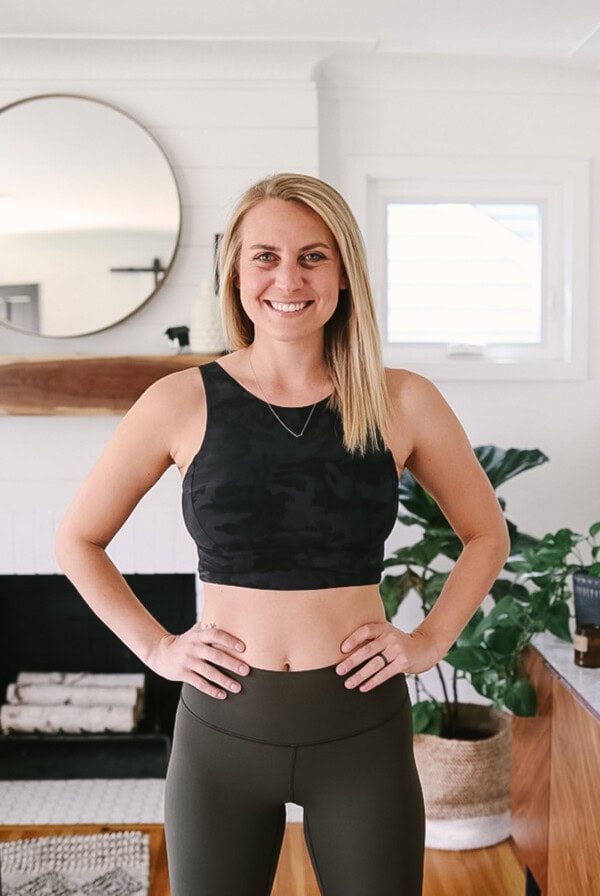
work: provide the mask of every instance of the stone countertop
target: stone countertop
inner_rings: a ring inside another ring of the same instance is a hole
[[[544,633],[533,637],[532,644],[580,702],[600,721],[600,668],[583,668],[576,665],[574,661],[574,651],[572,643],[566,642],[549,633]]]

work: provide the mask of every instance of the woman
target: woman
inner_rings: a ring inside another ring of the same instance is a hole
[[[224,322],[232,353],[208,365],[175,373],[154,384],[127,414],[63,520],[56,541],[61,566],[96,613],[154,672],[183,683],[166,788],[166,835],[173,896],[265,896],[270,892],[284,829],[286,800],[304,806],[306,840],[324,896],[416,896],[421,893],[424,829],[422,798],[412,753],[411,716],[404,673],[426,671],[444,656],[488,591],[507,555],[507,533],[498,502],[453,413],[430,382],[406,371],[383,369],[361,238],[349,208],[336,191],[316,178],[284,173],[255,185],[242,198],[223,237],[220,262]],[[199,573],[206,586],[202,620],[184,635],[170,634],[143,608],[106,555],[105,548],[141,498],[172,462],[181,470],[185,521],[199,548]],[[396,520],[398,473],[406,466],[435,498],[465,546],[433,610],[413,632],[403,632],[386,621],[379,593],[384,541]]]

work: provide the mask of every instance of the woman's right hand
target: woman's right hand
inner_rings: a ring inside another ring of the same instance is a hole
[[[182,681],[217,699],[226,699],[228,691],[237,694],[241,689],[239,682],[227,676],[221,669],[226,669],[244,676],[250,673],[250,667],[237,656],[246,649],[245,644],[237,638],[211,624],[196,623],[192,628],[180,635],[166,635],[160,639],[148,664],[156,673],[169,680]]]

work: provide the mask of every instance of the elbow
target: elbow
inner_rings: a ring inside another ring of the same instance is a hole
[[[74,541],[73,537],[69,532],[64,520],[62,520],[57,527],[54,538],[54,556],[61,570],[65,572],[68,562],[69,557],[72,553]]]
[[[510,555],[511,549],[510,537],[507,524],[502,515],[495,525],[478,532],[474,533],[463,542],[465,548],[470,545],[477,548],[481,553],[482,558],[486,556],[486,562],[495,569],[496,575],[501,571]]]
[[[498,573],[502,570],[511,553],[511,542],[508,527],[503,516],[494,531],[488,537],[490,548]]]

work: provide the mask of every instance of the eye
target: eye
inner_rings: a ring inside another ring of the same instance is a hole
[[[254,260],[262,262],[271,262],[274,258],[273,253],[269,252],[262,252],[254,257]]]
[[[321,261],[326,257],[322,253],[318,252],[310,252],[303,256],[303,260],[308,263],[315,263]]]

